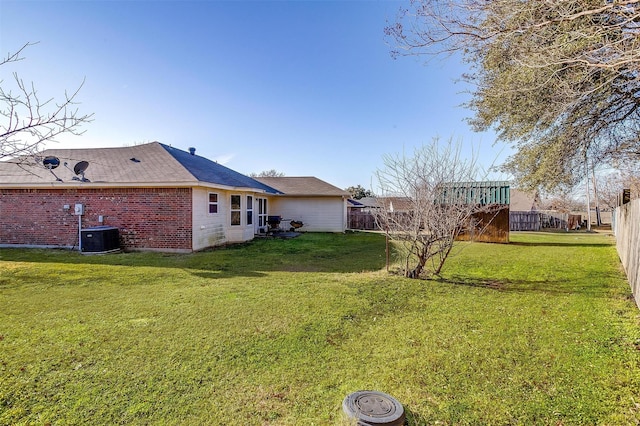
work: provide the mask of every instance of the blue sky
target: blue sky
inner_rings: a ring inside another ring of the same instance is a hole
[[[194,146],[197,153],[246,174],[275,168],[289,176],[316,176],[342,188],[356,184],[375,189],[374,171],[382,167],[382,155],[410,151],[433,138],[462,140],[466,147],[481,153],[480,160],[486,166],[510,153],[503,145],[494,145],[494,133],[473,133],[464,120],[472,114],[460,106],[467,98],[464,85],[454,82],[466,68],[454,59],[429,61],[408,57],[392,59],[384,35],[385,24],[393,21],[402,1],[71,1],[0,1],[0,52],[3,56],[28,42],[39,42],[24,52],[25,61],[0,68],[0,78],[8,85],[15,70],[26,81],[33,81],[42,99],[62,96],[85,82],[79,96],[81,112],[96,114],[83,136],[62,136],[57,143],[46,146],[63,148],[124,146],[157,141],[183,149]]]

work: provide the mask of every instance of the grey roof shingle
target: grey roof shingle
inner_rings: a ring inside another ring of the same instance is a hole
[[[265,191],[269,193],[278,193],[279,191],[257,180],[207,159],[172,147],[160,144],[164,149],[184,167],[199,181],[235,187],[257,188]]]
[[[534,211],[538,210],[538,204],[539,202],[537,194],[534,192],[525,191],[516,189],[511,189],[510,194],[510,211]]]
[[[257,177],[256,179],[264,184],[276,189],[288,196],[339,196],[350,197],[350,193],[339,188],[315,177]]]
[[[36,159],[30,158],[23,158],[0,163],[0,185],[5,184],[49,185],[58,183],[55,176],[59,177],[63,184],[78,184],[73,171],[74,165],[81,161],[86,161],[90,164],[84,175],[94,184],[125,184],[129,185],[162,184],[196,185],[201,182],[236,188],[252,188],[274,194],[280,193],[267,185],[203,157],[156,142],[128,147],[108,148],[68,149],[48,149],[38,154]],[[60,159],[60,166],[53,170],[54,175],[42,165],[42,159],[47,156],[54,156]]]

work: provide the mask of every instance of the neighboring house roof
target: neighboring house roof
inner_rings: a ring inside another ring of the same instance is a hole
[[[358,200],[364,207],[374,208],[375,207],[379,207],[379,202],[377,198],[375,197],[364,197]]]
[[[374,208],[379,208],[384,207],[388,211],[410,211],[413,207],[411,201],[408,197],[365,197],[359,200],[365,207]]]
[[[510,192],[510,207],[509,207],[511,211],[534,211],[538,210],[538,198],[536,193],[534,193],[516,189],[511,189]]]
[[[361,208],[365,207],[365,205],[357,200],[350,198],[347,200],[348,206],[348,207],[357,208]]]
[[[270,187],[274,188],[288,196],[334,196],[349,197],[350,193],[319,179],[315,177],[258,177],[255,179]]]
[[[199,183],[206,183],[236,188],[249,188],[277,194],[277,190],[251,178],[203,157],[156,142],[128,147],[73,149],[49,149],[38,153],[36,162],[31,158],[23,158],[0,163],[0,184],[29,184],[34,185],[69,184],[78,185],[77,177],[73,171],[74,166],[80,161],[87,161],[89,165],[85,173],[86,178],[93,184],[104,184],[153,185],[166,184],[195,185]],[[51,172],[42,165],[42,161],[47,155],[59,158],[60,165]],[[57,177],[63,182],[57,181]]]
[[[409,198],[405,197],[385,197],[383,198],[379,198],[379,203],[384,203],[384,205],[388,211],[396,212],[403,211],[410,211],[414,208],[413,204]]]

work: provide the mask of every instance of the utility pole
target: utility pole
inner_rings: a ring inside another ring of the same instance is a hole
[[[587,231],[591,232],[591,224],[590,203],[590,198],[589,177],[589,173],[587,157],[586,152],[586,148],[585,151],[584,156],[585,166],[586,196],[587,218]]]

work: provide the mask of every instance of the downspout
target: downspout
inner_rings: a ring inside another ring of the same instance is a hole
[[[348,197],[343,196],[343,213],[342,217],[343,223],[343,232],[347,232],[349,223],[348,220]]]
[[[82,227],[82,215],[80,214],[78,214],[78,247],[80,252],[82,252],[82,237],[81,239],[82,233],[81,235]]]

